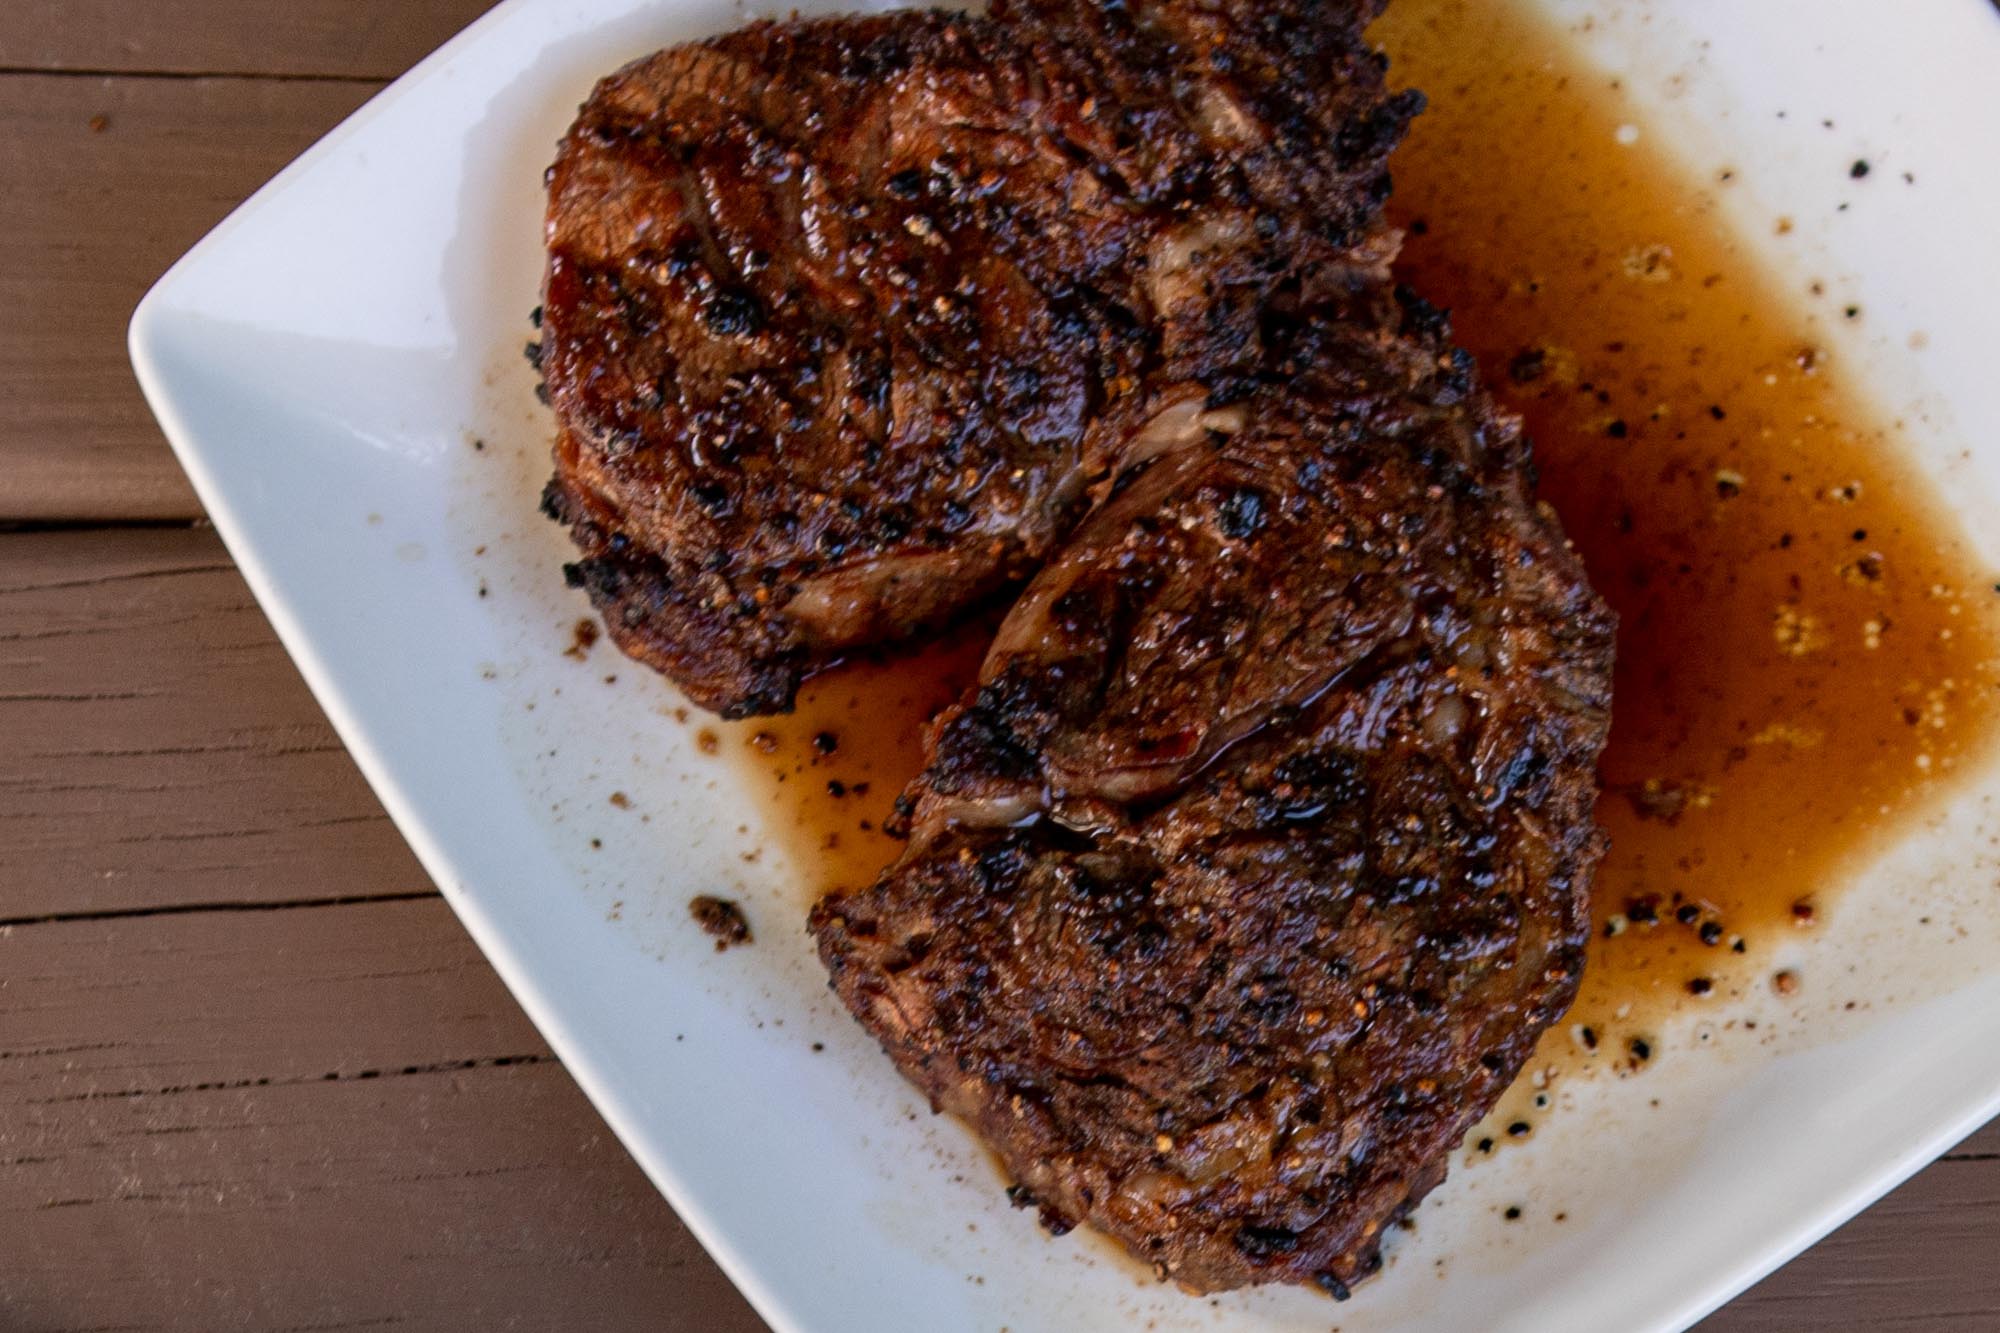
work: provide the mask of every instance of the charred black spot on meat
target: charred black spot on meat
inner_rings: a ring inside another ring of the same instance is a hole
[[[1434,305],[1406,285],[1398,284],[1394,290],[1396,301],[1403,310],[1406,328],[1415,335],[1428,338],[1448,338],[1450,331],[1449,312]]]
[[[1253,1261],[1261,1261],[1297,1250],[1299,1240],[1297,1233],[1287,1228],[1271,1226],[1245,1226],[1234,1233],[1233,1242],[1236,1248]]]
[[[703,321],[711,332],[722,338],[755,334],[764,324],[764,311],[761,303],[752,292],[739,288],[723,288],[710,296],[702,312]]]
[[[1263,524],[1263,498],[1256,490],[1243,488],[1230,491],[1218,504],[1219,525],[1224,535],[1233,540],[1241,540],[1254,535]]]
[[[710,515],[720,517],[728,514],[732,507],[732,493],[729,487],[714,481],[695,482],[689,489],[690,495],[698,506]]]

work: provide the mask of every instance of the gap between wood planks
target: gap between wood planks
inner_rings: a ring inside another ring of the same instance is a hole
[[[212,530],[187,526],[135,526],[0,534],[0,732],[9,742],[0,748],[0,920],[21,924],[190,910],[248,910],[256,904],[335,904],[372,896],[421,893],[429,883],[309,694]]]
[[[350,1072],[337,1070],[318,1075],[242,1077],[149,1088],[122,1089],[25,1099],[27,1104],[54,1105],[66,1102],[177,1096],[186,1094],[349,1081],[365,1081],[383,1078],[414,1077],[560,1062],[552,1052],[533,1052],[524,1054],[471,1057],[436,1061],[385,1069],[366,1068]],[[20,1057],[0,1049],[0,1060]],[[66,1053],[89,1048],[73,1046],[59,1053]],[[27,1057],[42,1052],[24,1052]]]
[[[74,532],[112,529],[192,530],[212,527],[204,516],[151,518],[145,517],[63,519],[59,518],[0,520],[0,536],[62,532]]]
[[[122,79],[141,80],[238,80],[271,83],[309,82],[355,84],[378,90],[390,81],[376,75],[303,72],[299,73],[264,73],[224,70],[130,70],[111,68],[48,68],[0,65],[0,79],[18,76],[45,78],[102,80]]]
[[[122,920],[161,916],[212,913],[264,912],[422,900],[440,896],[434,888],[419,891],[366,893],[307,899],[229,902],[198,902],[150,907],[101,909],[92,911],[55,912],[37,916],[0,918],[0,929],[91,921]]]

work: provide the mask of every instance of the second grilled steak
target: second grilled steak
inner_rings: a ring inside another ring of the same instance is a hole
[[[583,554],[570,569],[623,649],[669,674],[699,703],[731,716],[787,709],[800,678],[848,651],[931,627],[1034,571],[1083,509],[1126,413],[1160,377],[1219,378],[1257,355],[1257,324],[1271,295],[1367,235],[1387,186],[1381,163],[1415,104],[1385,92],[1380,61],[1359,39],[1373,4],[1135,4],[1106,9],[1081,0],[976,18],[926,11],[751,27],[644,59],[601,83],[583,109],[551,172],[542,368],[561,429],[547,509],[570,526]]]
[[[927,770],[907,795],[913,830],[907,853],[873,887],[823,900],[812,920],[836,990],[917,1087],[977,1128],[1054,1231],[1085,1221],[1113,1235],[1161,1275],[1200,1291],[1268,1281],[1316,1282],[1337,1295],[1374,1268],[1383,1229],[1444,1177],[1448,1153],[1498,1096],[1575,994],[1588,932],[1587,886],[1602,843],[1591,822],[1596,760],[1608,726],[1612,620],[1527,482],[1526,447],[1422,308],[1424,328],[1315,324],[1302,332],[1291,386],[1258,390],[1155,456],[1036,579],[1007,620],[974,692],[937,726]]]

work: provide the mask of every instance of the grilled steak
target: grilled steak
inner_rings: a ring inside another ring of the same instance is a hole
[[[1517,423],[1495,411],[1434,310],[1392,294],[1384,161],[1418,99],[1389,93],[1360,32],[1378,0],[1002,0],[985,19],[929,12],[756,26],[639,61],[597,87],[551,169],[543,370],[560,426],[548,507],[583,549],[572,567],[621,645],[727,715],[786,709],[801,678],[856,647],[908,637],[1030,577],[968,695],[933,727],[926,771],[903,796],[910,845],[878,882],[819,903],[811,922],[837,991],[915,1085],[980,1131],[1051,1230],[1089,1221],[1188,1288],[1314,1280],[1337,1296],[1374,1268],[1383,1228],[1443,1178],[1447,1155],[1573,998],[1587,930],[1595,761],[1607,728],[1612,622],[1531,486]]]
[[[569,527],[582,553],[568,575],[591,595],[621,648],[672,676],[695,701],[730,716],[787,709],[801,677],[856,648],[931,627],[1035,571],[1078,518],[1156,384],[1220,382],[1256,358],[1266,307],[1367,239],[1388,184],[1381,162],[1417,103],[1384,91],[1381,61],[1359,38],[1374,3],[1034,3],[979,18],[930,12],[753,26],[641,60],[598,85],[551,168],[542,370],[558,418],[557,469],[544,506]]]
[[[1444,1177],[1448,1153],[1516,1074],[1542,1032],[1571,1002],[1585,954],[1588,878],[1602,847],[1590,817],[1608,714],[1613,622],[1527,482],[1526,449],[1513,420],[1495,412],[1431,311],[1406,319],[1385,299],[1371,319],[1316,320],[1289,333],[1273,378],[1150,453],[1029,587],[1004,624],[975,689],[935,727],[928,769],[906,794],[912,837],[905,855],[872,888],[830,896],[811,917],[835,989],[917,1087],[977,1128],[1052,1231],[1086,1221],[1116,1237],[1160,1275],[1201,1291],[1267,1281],[1315,1281],[1337,1296],[1376,1267],[1382,1230]]]

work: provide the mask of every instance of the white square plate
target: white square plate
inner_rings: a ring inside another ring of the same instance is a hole
[[[1257,1291],[1202,1301],[1150,1284],[1087,1235],[1054,1242],[1005,1204],[990,1166],[962,1129],[931,1116],[826,992],[782,853],[744,861],[761,830],[735,771],[699,754],[664,682],[559,652],[582,606],[556,576],[564,537],[534,513],[550,430],[520,353],[540,276],[541,168],[591,82],[628,58],[743,21],[726,0],[509,0],[376,99],[246,204],[161,280],[133,319],[131,353],[150,401],[242,570],[333,722],[449,901],[615,1130],[765,1317],[782,1329],[1325,1329],[1655,1329],[1690,1323],[1887,1189],[2000,1107],[2000,971],[2000,914],[1992,911],[1995,774],[1966,783],[1957,802],[1868,870],[1828,932],[1813,942],[1880,1002],[1863,1010],[1772,1008],[1763,1045],[1720,1041],[1633,1079],[1583,1084],[1531,1144],[1455,1173],[1393,1250],[1390,1270],[1340,1309],[1304,1290]],[[1567,21],[1589,14],[1588,57],[1628,75],[1652,133],[1710,164],[1723,144],[1749,184],[1730,203],[1764,235],[1777,201],[1801,222],[1778,265],[1842,273],[1869,301],[1869,329],[1834,334],[1889,409],[1923,421],[1919,462],[1942,479],[1988,561],[1999,565],[2000,380],[1989,367],[2000,338],[2000,182],[1991,147],[2000,141],[2000,24],[1986,2],[1546,0]],[[1849,138],[1922,173],[1923,191],[1878,191],[1835,226],[1835,178],[1773,114],[1785,105],[1839,119]],[[744,898],[763,930],[756,946],[717,955],[685,919],[688,895],[709,890]],[[1559,1199],[1568,1223],[1501,1223],[1497,1200]],[[1917,905],[1960,931],[1915,931]]]

